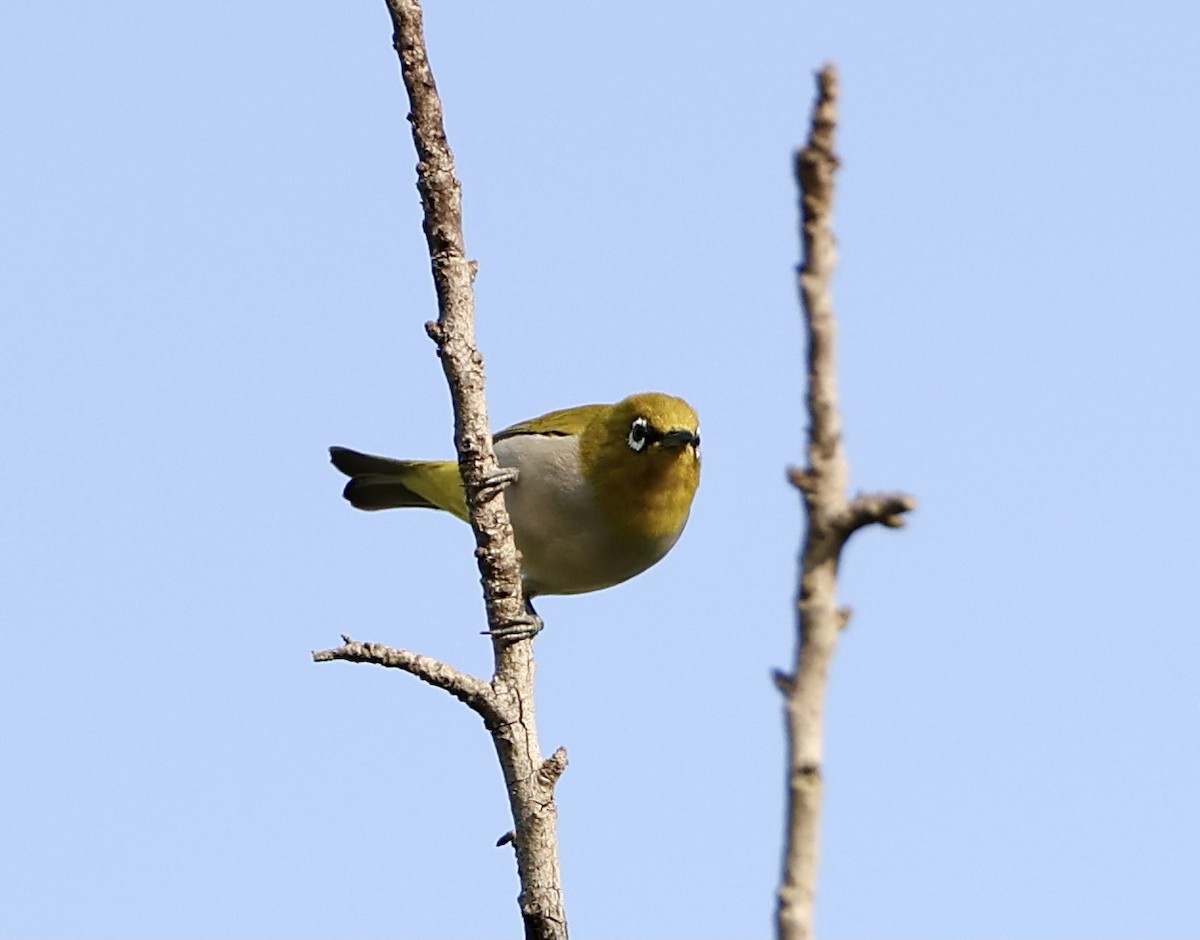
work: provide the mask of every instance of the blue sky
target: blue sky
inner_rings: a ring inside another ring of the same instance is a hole
[[[1197,630],[1197,327],[1199,8],[1187,2],[721,4],[617,2],[605,5],[429,4],[429,42],[461,175],[493,424],[654,388],[686,396],[702,414],[706,469],[690,526],[672,555],[643,577],[601,594],[542,600],[538,702],[544,748],[566,745],[573,761],[558,790],[567,911],[577,937],[757,938],[770,935],[782,813],[782,720],[769,671],[789,660],[799,509],[783,470],[802,456],[802,345],[792,271],[798,253],[790,152],[806,131],[815,68],[832,58],[843,77],[837,295],[846,436],[855,488],[913,491],[921,504],[908,529],[859,534],[845,557],[842,598],[856,610],[835,660],[828,712],[827,795],[818,927],[825,938],[1181,938],[1200,925],[1200,634]],[[0,520],[5,649],[0,669],[0,935],[28,937],[494,937],[518,931],[512,853],[491,846],[510,827],[498,770],[480,722],[456,701],[399,673],[309,660],[343,633],[416,649],[480,674],[490,665],[468,529],[435,513],[356,514],[342,502],[327,444],[414,457],[451,455],[449,396],[422,324],[434,314],[401,87],[383,3],[211,3],[200,7],[114,1],[105,5],[8,4],[0,14],[2,425]]]

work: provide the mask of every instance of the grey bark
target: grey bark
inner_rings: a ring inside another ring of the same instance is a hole
[[[425,328],[435,343],[451,390],[459,465],[464,480],[490,630],[513,623],[524,615],[519,559],[501,488],[486,483],[499,466],[493,450],[485,400],[483,359],[477,347],[474,326],[473,280],[476,266],[466,255],[461,218],[461,191],[444,128],[443,110],[425,48],[422,12],[418,0],[386,0],[394,27],[394,42],[410,104],[409,121],[418,158],[417,177],[424,213],[424,227],[440,315]],[[399,668],[453,694],[483,717],[502,767],[515,829],[506,840],[514,843],[521,888],[519,902],[526,939],[566,940],[567,928],[558,858],[554,787],[567,765],[566,751],[560,747],[549,759],[542,758],[536,724],[532,639],[506,642],[494,638],[494,674],[488,683],[431,658],[377,644],[362,644],[343,636],[343,646],[313,654],[316,661],[345,660]]]
[[[905,512],[915,509],[915,499],[904,494],[878,494],[847,499],[849,471],[842,440],[841,419],[837,401],[836,322],[831,285],[837,258],[832,226],[835,175],[839,162],[834,150],[839,87],[835,67],[827,64],[817,76],[818,92],[807,145],[795,155],[795,175],[800,192],[802,260],[799,270],[799,289],[807,336],[807,408],[809,421],[806,468],[793,470],[789,477],[802,494],[807,522],[801,555],[797,608],[797,644],[792,672],[776,674],[776,682],[785,696],[785,723],[788,746],[787,812],[782,878],[778,894],[777,933],[780,940],[809,940],[813,935],[813,913],[819,854],[819,825],[823,786],[823,713],[828,672],[839,632],[849,619],[850,611],[837,605],[837,571],[842,549],[854,530],[873,523],[899,528]]]

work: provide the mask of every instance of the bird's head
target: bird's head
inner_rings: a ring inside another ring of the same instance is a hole
[[[642,393],[631,396],[599,412],[580,435],[580,458],[583,472],[592,484],[598,500],[614,523],[634,538],[659,538],[677,535],[686,521],[699,480],[699,422],[695,410],[682,399],[660,393]]]

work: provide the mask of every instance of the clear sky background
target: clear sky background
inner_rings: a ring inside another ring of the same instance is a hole
[[[790,152],[806,133],[815,68],[832,58],[843,77],[837,294],[845,433],[856,489],[908,489],[921,501],[908,529],[859,534],[845,557],[842,599],[857,612],[833,663],[819,927],[824,938],[946,940],[1200,937],[1200,662],[1197,477],[1200,9],[1194,2],[652,3],[429,3],[428,36],[460,172],[493,424],[654,388],[686,396],[702,414],[705,476],[685,538],[658,568],[607,593],[542,601],[548,629],[537,641],[541,741],[572,756],[558,791],[567,910],[576,937],[733,938],[771,935],[784,788],[781,702],[768,676],[791,657],[799,504],[783,473],[802,456],[802,341],[792,268],[798,253]],[[7,3],[0,12],[0,320],[2,658],[0,662],[0,935],[40,938],[491,938],[519,934],[512,850],[492,847],[511,822],[492,748],[477,718],[449,697],[397,672],[309,659],[343,633],[427,652],[479,674],[491,666],[468,528],[436,513],[356,514],[324,450],[330,443],[405,456],[451,456],[449,395],[422,323],[435,315],[402,91],[383,2],[226,2],[190,5],[116,1],[104,4]]]

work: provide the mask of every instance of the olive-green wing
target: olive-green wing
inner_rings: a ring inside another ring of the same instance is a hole
[[[535,435],[564,436],[579,435],[596,416],[611,406],[607,405],[589,405],[551,412],[542,416],[506,428],[494,434],[494,440],[498,441],[520,435]]]

